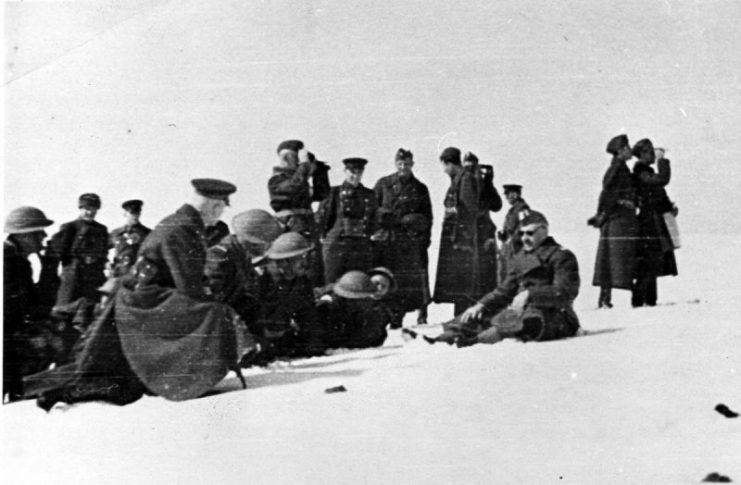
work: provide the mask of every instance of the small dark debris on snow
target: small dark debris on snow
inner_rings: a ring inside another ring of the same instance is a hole
[[[739,416],[739,414],[738,413],[733,411],[726,406],[727,405],[720,403],[722,404],[718,404],[715,408],[716,411],[721,414],[727,418],[735,418]]]
[[[707,475],[701,482],[724,483],[730,483],[733,481],[728,477],[720,474],[716,472],[714,472]]]
[[[325,393],[334,393],[347,392],[347,390],[343,385],[339,385],[339,386],[332,387],[325,389]]]
[[[412,339],[416,339],[418,335],[418,333],[408,328],[402,328],[402,334],[405,335],[409,336]]]

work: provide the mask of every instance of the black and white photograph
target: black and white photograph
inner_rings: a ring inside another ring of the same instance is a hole
[[[4,75],[2,103],[3,328],[0,481],[5,484],[588,484],[740,482],[741,475],[741,327],[739,323],[741,134],[741,3],[734,0],[457,1],[431,0],[3,0],[2,9]]]

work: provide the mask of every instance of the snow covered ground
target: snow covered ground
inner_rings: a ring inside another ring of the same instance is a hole
[[[246,371],[249,390],[242,390],[232,374],[219,385],[220,394],[180,404],[149,396],[127,407],[95,403],[55,407],[48,415],[29,402],[2,406],[4,483],[670,483],[698,483],[712,471],[741,480],[741,419],[727,419],[713,409],[719,403],[741,412],[741,341],[733,278],[741,267],[733,258],[733,238],[693,236],[678,253],[681,277],[660,280],[660,306],[633,311],[620,293],[613,310],[595,310],[596,293],[589,285],[594,241],[586,238],[572,247],[582,263],[583,291],[576,305],[586,335],[563,341],[526,344],[512,341],[463,349],[405,339],[395,330],[382,348],[359,351],[340,351],[331,356],[286,362]],[[716,266],[697,257],[711,242],[717,250]],[[440,321],[450,314],[449,306],[431,307],[431,321]],[[341,385],[348,391],[328,394],[324,390]],[[420,328],[421,332],[437,334],[439,326]]]

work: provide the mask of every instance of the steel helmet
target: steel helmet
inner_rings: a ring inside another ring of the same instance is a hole
[[[283,231],[283,229],[278,221],[271,215],[267,211],[259,209],[250,209],[234,216],[232,220],[232,228],[236,236],[249,242],[259,244],[272,243]]]
[[[375,275],[381,275],[387,278],[390,282],[390,291],[392,292],[397,290],[398,286],[395,276],[388,268],[382,267],[377,267],[368,271],[368,275],[372,278]]]
[[[6,233],[13,234],[27,233],[41,230],[55,223],[51,220],[47,219],[44,213],[38,208],[28,206],[24,206],[15,209],[9,213],[6,219],[4,228]]]
[[[285,259],[301,255],[309,252],[312,248],[312,244],[301,235],[294,232],[282,233],[272,244],[265,255],[269,259],[276,260],[281,259]]]
[[[373,284],[369,275],[361,271],[349,271],[339,278],[334,285],[334,292],[339,296],[350,299],[355,299],[368,298],[373,296],[377,293],[375,285]]]

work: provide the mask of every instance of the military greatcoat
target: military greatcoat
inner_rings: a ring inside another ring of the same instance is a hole
[[[140,223],[128,225],[115,229],[110,233],[110,240],[109,247],[113,248],[114,252],[113,263],[113,277],[119,277],[127,274],[135,262],[138,251],[143,241],[152,230]]]
[[[481,207],[479,193],[479,182],[474,171],[462,170],[451,178],[451,184],[446,194],[445,209],[433,301],[440,303],[455,303],[458,311],[474,303],[482,296],[496,286],[496,259],[495,228],[489,216],[489,209]]]
[[[631,289],[636,260],[636,240],[638,236],[638,224],[635,207],[635,190],[632,177],[629,169],[624,161],[614,158],[603,179],[602,189],[599,200],[597,213],[602,222],[600,228],[600,236],[595,265],[593,286]]]
[[[677,275],[677,267],[673,249],[673,244],[670,238],[662,214],[673,211],[673,205],[668,196],[665,189],[671,178],[670,164],[668,159],[659,159],[658,164],[658,173],[648,164],[639,161],[634,165],[633,174],[638,196],[638,220],[640,235],[638,246],[638,263],[639,273],[645,273],[653,277],[671,275]]]
[[[427,252],[430,242],[433,217],[429,192],[426,186],[412,175],[404,179],[397,173],[379,179],[374,188],[375,194],[379,204],[379,213],[382,225],[386,230],[384,238],[375,243],[375,261],[373,265],[386,267],[392,271],[396,279],[398,287],[395,297],[402,311],[407,312],[420,308],[429,302],[429,285],[428,281]]]
[[[328,284],[334,282],[346,272],[352,270],[368,271],[373,263],[373,248],[370,237],[377,227],[377,200],[374,192],[360,184],[357,187],[345,182],[339,186],[332,187],[329,196],[320,206],[317,216],[320,232],[323,238],[323,251],[325,270],[325,278]]]
[[[457,318],[445,325],[447,335],[475,336],[488,328],[512,319],[518,320],[522,329],[522,321],[536,315],[542,320],[543,325],[533,328],[525,328],[519,333],[510,336],[518,337],[524,340],[550,340],[572,336],[579,330],[579,321],[573,309],[573,302],[579,293],[580,281],[578,263],[573,253],[561,247],[552,237],[548,237],[538,248],[531,252],[520,251],[513,257],[505,280],[493,291],[482,297],[480,301],[484,306],[484,319],[463,324]],[[516,315],[507,307],[518,293],[529,290],[529,298],[522,315]]]
[[[107,227],[95,221],[85,221],[81,219],[62,224],[58,233],[52,236],[47,248],[47,258],[62,263],[61,281],[57,296],[56,305],[65,305],[82,297],[95,301],[100,300],[97,290],[105,281],[104,271],[106,266],[109,241]]]

